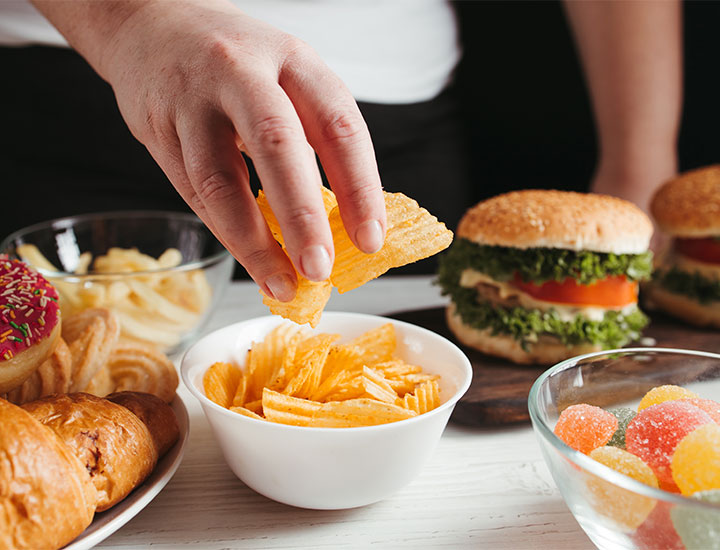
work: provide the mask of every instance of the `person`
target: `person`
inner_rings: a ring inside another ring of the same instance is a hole
[[[224,0],[130,0],[115,2],[33,0],[34,5],[112,89],[124,120],[189,205],[242,264],[265,293],[285,301],[295,294],[295,270],[312,281],[328,277],[334,252],[318,189],[322,177],[314,155],[338,198],[343,221],[353,242],[364,252],[379,249],[385,233],[385,215],[373,141],[356,100],[368,99],[369,106],[387,104],[409,108],[442,99],[460,54],[451,4],[441,0],[404,0],[364,2],[293,2],[289,0],[237,0],[237,5]],[[652,159],[673,142],[671,122],[658,133],[659,120],[672,119],[663,101],[624,101],[667,92],[656,86],[676,77],[673,55],[646,64],[643,52],[673,50],[676,36],[662,32],[677,21],[677,2],[659,2],[651,9],[612,8],[600,2],[600,15],[580,2],[566,5],[586,64],[600,137],[602,156],[593,189],[636,199],[641,206],[658,177],[673,170],[671,161],[656,165]],[[446,136],[435,130],[443,124],[413,126],[401,144],[389,142],[387,149],[412,150],[417,140],[420,160],[413,174],[421,174],[441,156],[446,158],[439,172],[456,168],[456,175],[425,186],[430,192],[449,189],[458,214],[470,204],[466,200],[469,184],[456,128],[451,124]],[[251,159],[286,237],[289,259],[276,244],[256,208],[248,181],[247,156]],[[18,25],[18,18],[2,16],[0,38],[16,37],[16,44],[36,43],[32,25]],[[343,73],[342,55],[354,55],[354,69]],[[454,109],[441,102],[434,119]],[[434,208],[448,201],[425,202],[411,190],[407,193]],[[270,24],[264,20],[276,21],[306,40]],[[398,155],[399,160],[409,166],[417,157]],[[447,156],[429,153],[444,144]],[[617,30],[608,52],[604,39]],[[620,78],[606,78],[621,67]],[[330,69],[322,58],[337,62]],[[303,11],[314,9],[313,16],[302,16]]]

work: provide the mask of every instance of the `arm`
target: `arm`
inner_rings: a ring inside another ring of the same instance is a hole
[[[654,189],[677,172],[677,140],[682,102],[681,7],[678,0],[660,0],[632,2],[566,0],[565,7],[578,45],[589,86],[599,139],[599,160],[592,186],[593,191],[619,196],[634,202],[647,211]]]
[[[319,188],[321,181],[315,158],[317,152],[338,200],[345,227],[358,248],[372,253],[382,246],[386,222],[383,197],[369,133],[356,104],[346,87],[304,42],[245,15],[225,0],[32,0],[36,7],[56,26],[74,48],[112,85],[123,117],[136,138],[144,144],[183,198],[246,269],[266,294],[287,302],[295,295],[296,279],[291,260],[300,274],[313,281],[328,278],[334,255],[332,239]],[[269,202],[280,223],[290,259],[279,248],[266,225],[249,187],[247,168],[235,142],[240,142],[256,167]]]

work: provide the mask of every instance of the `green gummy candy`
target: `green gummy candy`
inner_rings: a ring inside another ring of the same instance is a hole
[[[618,427],[612,437],[606,445],[611,446],[618,447],[622,449],[626,449],[626,440],[625,436],[627,427],[630,421],[638,414],[633,410],[629,408],[622,407],[620,408],[610,410],[608,411],[618,419]]]

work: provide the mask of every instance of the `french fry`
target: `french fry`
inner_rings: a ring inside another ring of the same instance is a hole
[[[91,253],[85,252],[79,256],[75,269],[76,275],[90,275],[88,279],[80,283],[62,281],[48,276],[60,295],[60,303],[64,318],[89,308],[107,307],[113,309],[121,320],[121,329],[123,337],[154,344],[162,349],[174,346],[180,341],[180,337],[197,324],[208,307],[212,296],[212,290],[202,270],[182,272],[163,271],[179,265],[183,260],[179,250],[172,248],[167,249],[156,259],[135,249],[111,248],[106,254],[93,259]],[[30,265],[49,272],[59,270],[40,253],[36,246],[28,244],[17,247],[17,254]],[[91,278],[95,274],[129,273],[142,272],[122,280],[113,277],[103,278]],[[156,273],[143,273],[147,271],[159,271]]]

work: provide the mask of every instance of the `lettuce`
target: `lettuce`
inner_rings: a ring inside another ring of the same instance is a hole
[[[465,268],[470,268],[483,273],[498,281],[508,281],[518,274],[523,281],[539,284],[552,280],[560,282],[569,277],[573,278],[580,284],[588,285],[612,275],[624,275],[631,281],[648,279],[652,271],[652,253],[648,251],[641,254],[618,254],[546,248],[521,249],[508,247],[480,245],[464,238],[456,238],[451,246],[439,259],[439,283],[444,288],[449,288]]]
[[[489,329],[493,335],[507,335],[513,337],[525,348],[543,335],[554,337],[569,346],[587,343],[596,344],[606,349],[620,347],[638,338],[649,319],[637,308],[627,313],[616,311],[607,311],[601,321],[590,320],[578,315],[571,321],[562,321],[555,310],[543,311],[518,307],[501,307],[485,302],[478,303],[476,294],[474,289],[456,286],[449,294],[464,324],[480,330]]]
[[[654,275],[654,280],[664,288],[669,291],[678,294],[684,295],[704,305],[714,302],[720,301],[720,280],[715,280],[709,279],[697,272],[690,273],[674,267],[667,270],[658,270]]]

